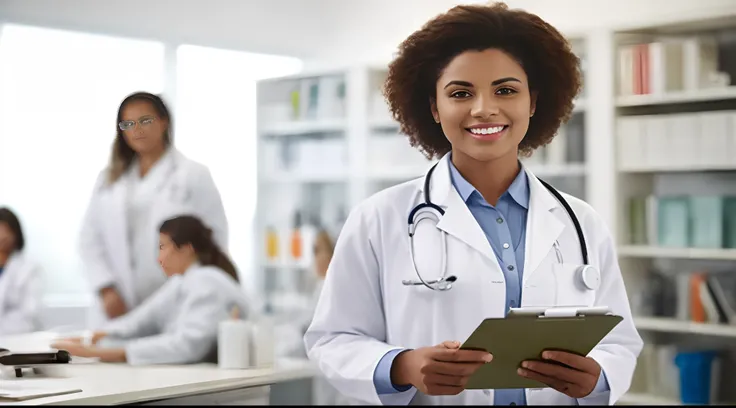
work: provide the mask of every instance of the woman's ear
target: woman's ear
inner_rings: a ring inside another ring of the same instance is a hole
[[[180,251],[187,254],[188,255],[196,255],[196,252],[191,243],[189,243],[180,247]]]
[[[530,102],[531,100],[530,107],[530,117],[533,117],[535,113],[536,109],[536,105],[538,93],[537,91],[532,91],[530,95]]]
[[[437,109],[436,101],[434,98],[430,98],[430,107],[433,118],[436,123],[440,123],[440,119],[438,110]]]

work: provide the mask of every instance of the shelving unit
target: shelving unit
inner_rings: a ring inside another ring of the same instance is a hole
[[[695,26],[689,23],[669,24],[665,31],[659,27],[646,27],[613,33],[610,49],[613,61],[610,79],[615,91],[610,108],[613,113],[613,172],[611,217],[618,246],[619,262],[631,301],[635,324],[650,351],[671,345],[684,350],[715,349],[723,351],[723,358],[732,359],[736,325],[713,322],[694,322],[702,314],[692,304],[694,281],[697,273],[714,271],[724,278],[736,273],[736,248],[731,247],[723,230],[727,209],[709,209],[703,203],[725,203],[715,197],[736,196],[736,66],[733,61],[736,55],[733,39],[736,32],[736,9],[733,15],[700,22]],[[662,385],[662,374],[656,379],[648,377],[646,387],[649,392],[632,392],[624,396],[620,404],[679,405],[679,399],[660,396],[662,392],[670,396],[679,384]],[[655,295],[648,291],[658,287],[648,283],[656,276],[660,279],[673,279],[677,302],[672,309],[675,316],[653,318],[647,301]],[[714,403],[735,400],[731,390],[736,382],[736,374],[729,363],[722,363],[720,375],[714,379],[721,388]],[[660,353],[655,370],[678,373],[675,361],[663,361]],[[708,224],[709,213],[724,217],[712,225]],[[651,370],[652,361],[641,363],[638,369]]]

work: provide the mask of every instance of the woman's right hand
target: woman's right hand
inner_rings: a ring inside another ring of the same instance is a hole
[[[111,319],[121,316],[127,312],[127,308],[124,301],[122,297],[117,290],[113,287],[108,287],[101,290],[101,296],[104,309],[107,316]]]
[[[439,345],[401,352],[394,360],[391,370],[391,381],[398,386],[412,385],[426,395],[456,395],[463,391],[470,376],[482,366],[492,360],[492,355],[486,351],[466,350],[461,350],[459,342],[447,341]]]
[[[108,335],[106,332],[100,331],[95,331],[92,335],[90,339],[90,343],[95,346],[100,340]]]

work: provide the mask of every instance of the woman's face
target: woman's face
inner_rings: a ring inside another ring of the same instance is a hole
[[[516,158],[519,144],[528,130],[530,118],[535,110],[535,96],[530,93],[526,72],[515,59],[503,51],[496,49],[489,49],[482,51],[467,51],[455,57],[445,68],[436,84],[436,100],[432,105],[432,115],[440,124],[445,135],[452,145],[453,158],[466,157],[485,162],[512,155]]]
[[[167,121],[159,116],[151,103],[146,101],[134,101],[127,104],[122,111],[122,118],[120,126],[124,128],[123,135],[128,145],[138,154],[143,154],[162,151],[165,148],[164,135],[168,127]]]
[[[15,240],[16,242],[15,236],[11,228],[4,222],[0,222],[0,253],[9,254],[14,251],[16,245]]]
[[[183,274],[196,259],[194,251],[191,245],[185,245],[181,247],[177,247],[171,238],[167,234],[159,233],[159,252],[158,261],[167,276],[172,276],[178,274]]]

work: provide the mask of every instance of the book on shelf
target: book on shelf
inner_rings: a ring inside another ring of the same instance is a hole
[[[626,223],[629,244],[676,248],[736,249],[736,196],[660,196],[652,195],[629,197],[626,206]]]
[[[732,81],[728,73],[719,71],[719,45],[715,37],[702,35],[680,37],[667,37],[644,43],[621,45],[618,50],[618,77],[619,93],[622,96],[654,94],[662,94],[670,92],[695,90],[707,88],[728,86]]]

